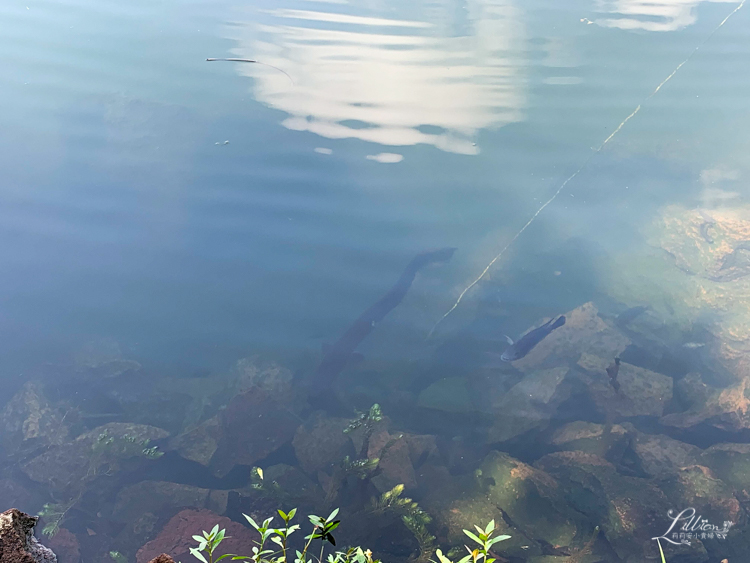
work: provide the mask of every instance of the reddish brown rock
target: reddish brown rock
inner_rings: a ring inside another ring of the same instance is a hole
[[[49,547],[53,550],[57,557],[58,563],[79,563],[80,559],[80,548],[78,540],[74,534],[65,528],[60,528],[52,537],[46,540]]]
[[[150,561],[149,563],[175,563],[174,559],[173,558],[166,554],[161,554],[155,558]]]
[[[302,468],[310,474],[314,475],[321,470],[327,470],[333,465],[338,465],[346,455],[352,455],[354,451],[349,435],[344,433],[349,423],[347,419],[335,418],[328,418],[320,416],[314,418],[311,422],[298,428],[292,442],[296,456]]]
[[[299,425],[299,421],[284,404],[279,402],[265,390],[254,387],[235,396],[230,402],[221,415],[222,440],[211,462],[215,475],[224,476],[236,465],[252,465],[291,441]]]
[[[20,511],[14,508],[0,514],[0,563],[57,563],[57,559],[54,553],[48,548],[39,543],[32,533],[38,519]]]
[[[226,537],[215,555],[216,557],[229,553],[239,555],[247,555],[251,554],[257,535],[254,531],[245,526],[207,510],[183,510],[172,518],[165,526],[155,539],[149,542],[139,549],[136,556],[137,563],[146,563],[162,554],[169,554],[175,561],[190,561],[194,560],[189,550],[197,545],[192,535],[200,535],[202,531],[210,531],[216,524],[221,529],[226,529]]]

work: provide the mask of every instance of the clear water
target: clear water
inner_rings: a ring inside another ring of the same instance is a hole
[[[423,271],[404,300],[359,348],[370,362],[407,363],[432,354],[439,343],[467,327],[486,301],[502,308],[502,330],[516,336],[542,317],[563,313],[589,300],[616,302],[601,281],[600,257],[636,252],[643,246],[643,229],[669,204],[709,208],[715,200],[744,205],[750,171],[750,9],[741,9],[706,41],[737,2],[664,0],[646,4],[632,0],[349,1],[345,0],[212,1],[6,0],[0,7],[0,264],[0,377],[14,389],[39,365],[68,362],[88,341],[110,339],[152,374],[173,375],[226,370],[235,360],[256,353],[269,355],[303,372],[314,370],[322,343],[335,341],[352,321],[391,287],[409,260],[424,249],[452,246],[458,249],[451,263]],[[536,218],[490,271],[491,283],[478,285],[428,340],[428,333],[466,287],[573,173],[585,167]],[[642,108],[599,153],[593,152],[641,102]],[[253,58],[283,70],[255,64],[205,61],[207,57]],[[657,94],[644,101],[700,44],[700,48]]]

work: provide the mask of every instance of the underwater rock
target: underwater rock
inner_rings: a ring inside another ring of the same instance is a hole
[[[340,418],[328,418],[319,413],[307,423],[299,427],[294,436],[292,443],[296,455],[302,469],[311,475],[316,475],[318,471],[323,470],[328,471],[331,466],[339,464],[346,455],[353,455],[354,449],[350,437],[343,432],[349,424],[348,420]]]
[[[526,464],[506,454],[498,452],[491,452],[480,466],[481,478],[488,499],[497,506],[508,519],[528,536],[538,541],[555,546],[571,546],[576,538],[593,531],[593,527],[585,523],[581,515],[572,510],[555,478],[544,471]]]
[[[613,425],[607,429],[605,425],[581,421],[576,421],[564,425],[556,430],[552,435],[549,441],[550,445],[561,451],[579,451],[600,456],[610,461],[619,460],[630,443],[630,434],[622,425]]]
[[[542,428],[550,421],[557,409],[569,396],[570,389],[562,384],[569,372],[569,368],[563,366],[549,369],[529,371],[520,382],[515,385],[491,407],[494,414],[494,423],[488,432],[487,439],[488,443],[503,442],[536,428]]]
[[[170,440],[169,445],[169,449],[178,452],[180,456],[188,460],[196,462],[204,466],[208,466],[215,453],[219,446],[222,434],[222,430],[219,416],[215,416],[186,431]]]
[[[437,443],[437,437],[433,435],[418,435],[405,433],[404,438],[408,444],[412,466],[416,469],[426,463],[439,461],[440,453]]]
[[[702,355],[711,355],[737,381],[750,375],[750,314],[750,244],[750,207],[741,205],[704,211],[672,205],[664,208],[661,215],[644,232],[651,248],[638,248],[611,258],[612,262],[602,269],[601,277],[611,296],[625,303],[647,303],[685,330],[690,330],[694,323],[698,323],[712,334],[719,343]],[[711,217],[711,243],[701,231],[706,224],[706,213]]]
[[[58,563],[79,563],[81,555],[79,543],[77,537],[71,532],[64,528],[60,528],[54,535],[46,540],[48,546],[56,555]]]
[[[565,314],[566,324],[551,333],[523,358],[512,363],[514,367],[526,373],[536,370],[555,367],[571,362],[576,362],[581,355],[585,353],[611,359],[620,354],[631,343],[629,339],[602,319],[593,303],[589,302]]]
[[[514,557],[524,561],[526,557],[542,554],[542,547],[530,537],[510,524],[504,519],[501,511],[485,492],[485,486],[480,476],[469,474],[456,477],[451,475],[445,467],[429,465],[420,470],[420,489],[425,492],[420,504],[435,520],[434,528],[438,537],[438,543],[446,551],[451,546],[461,547],[467,542],[463,529],[472,530],[477,523],[485,523],[494,519],[497,527],[496,535],[510,535],[511,539],[501,542],[494,547],[493,551],[503,557]]]
[[[665,425],[685,430],[692,430],[702,426],[712,427],[725,432],[736,433],[750,430],[750,376],[741,380],[736,384],[725,389],[712,391],[705,403],[682,413],[674,413],[664,416],[660,422]]]
[[[612,417],[662,416],[666,405],[671,401],[673,393],[673,380],[669,377],[646,369],[621,362],[617,379],[620,385],[619,392],[613,388],[605,371],[611,362],[611,357],[606,358],[584,353],[577,362],[579,369],[575,371],[575,378],[585,386],[587,393],[599,412]]]
[[[154,481],[144,481],[121,489],[117,496],[113,512],[113,518],[123,522],[131,522],[137,520],[144,512],[151,513],[159,517],[170,517],[183,508],[207,509],[222,515],[227,509],[228,491],[211,490],[177,483]]]
[[[251,466],[286,444],[291,442],[300,423],[299,419],[286,405],[279,402],[261,388],[254,387],[235,396],[220,415],[222,434],[218,448],[211,461],[211,467],[217,476],[224,476],[236,465],[246,465]]]
[[[0,563],[57,563],[57,558],[51,550],[40,543],[34,536],[33,531],[38,519],[13,508],[0,514]]]
[[[411,454],[408,442],[403,434],[391,434],[383,426],[373,433],[369,440],[368,459],[379,459],[378,469],[371,481],[381,493],[390,490],[397,485],[402,484],[407,491],[417,486],[416,476],[411,459]]]
[[[168,554],[177,561],[183,561],[194,560],[189,551],[190,547],[195,547],[196,543],[192,536],[198,534],[202,531],[210,531],[216,524],[221,529],[226,529],[226,536],[216,557],[230,552],[239,555],[250,555],[257,538],[257,533],[245,526],[208,510],[183,510],[169,520],[157,537],[139,549],[136,556],[137,563],[147,563],[160,554]]]
[[[709,468],[701,465],[692,465],[680,469],[674,474],[658,480],[657,484],[670,500],[672,508],[678,513],[682,510],[691,507],[695,509],[697,514],[713,523],[718,524],[728,520],[736,525],[746,523],[746,517],[740,503],[734,494],[732,487],[717,478]]]
[[[467,413],[475,411],[475,407],[473,403],[464,378],[442,378],[420,392],[417,401],[418,406],[424,408],[453,413]]]
[[[73,442],[51,447],[45,452],[25,463],[20,468],[33,481],[44,483],[57,490],[79,487],[83,479],[99,474],[103,470],[115,472],[125,460],[141,457],[143,461],[149,461],[144,454],[144,447],[151,441],[168,437],[169,433],[157,427],[128,423],[108,423],[78,437]]]
[[[261,389],[272,396],[278,397],[282,396],[290,391],[293,375],[290,370],[273,361],[264,361],[258,356],[252,356],[236,361],[231,374],[235,380],[236,391],[241,392],[254,387]]]
[[[639,462],[640,468],[647,474],[651,476],[660,476],[677,473],[686,467],[696,463],[701,453],[700,448],[674,439],[665,435],[654,435],[635,432],[631,447]]]
[[[733,488],[737,497],[743,502],[750,502],[750,444],[739,444],[729,443],[727,444],[717,444],[705,450],[701,456],[700,463],[710,468],[713,474]]]
[[[617,472],[615,466],[600,457],[582,452],[557,452],[543,457],[535,463],[536,467],[545,471],[556,479],[570,509],[582,513],[592,522],[598,524],[609,543],[622,560],[635,561],[657,558],[656,543],[650,539],[663,528],[668,528],[667,511],[671,508],[669,500],[661,490],[649,480],[625,476]]]
[[[161,554],[150,561],[149,563],[175,563],[174,559],[170,556],[166,554]]]
[[[675,381],[674,386],[674,396],[683,407],[681,410],[685,411],[689,410],[698,411],[704,406],[710,397],[713,390],[704,382],[700,373],[692,372],[680,379]]]
[[[26,382],[7,404],[0,415],[0,445],[7,449],[9,453],[14,453],[20,448],[42,447],[63,444],[68,439],[68,429],[63,423],[63,417],[56,411],[52,407],[44,395],[42,386],[32,382]]]
[[[26,508],[32,500],[32,495],[23,485],[12,479],[5,478],[0,480],[0,506],[4,506],[21,507],[21,509],[26,509]]]

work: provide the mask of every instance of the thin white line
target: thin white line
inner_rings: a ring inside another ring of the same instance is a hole
[[[574,173],[567,178],[547,201],[535,212],[527,222],[489,263],[477,278],[473,281],[461,292],[453,305],[434,325],[428,334],[428,338],[433,334],[439,324],[456,309],[467,292],[473,288],[487,273],[490,269],[504,254],[507,250],[533,222],[545,208],[553,202],[571,180],[575,178],[588,164],[615,136],[625,125],[632,118],[640,111],[642,106],[660,91],[661,89],[695,54],[736,12],[744,6],[746,0],[742,0],[738,6],[731,12],[721,22],[658,86],[633,110],[583,163]]]

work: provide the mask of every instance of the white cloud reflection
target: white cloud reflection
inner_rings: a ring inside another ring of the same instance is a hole
[[[722,3],[737,3],[737,0],[597,0],[598,12],[616,15],[613,17],[598,19],[593,23],[607,27],[618,28],[628,30],[640,30],[661,32],[678,30],[695,23],[696,19],[695,8],[703,1]]]
[[[256,99],[289,115],[282,123],[289,129],[312,132],[329,139],[354,138],[386,146],[429,144],[447,152],[477,154],[474,138],[481,129],[498,127],[522,120],[527,102],[524,68],[525,32],[520,13],[511,0],[468,0],[462,12],[451,0],[422,11],[419,22],[410,18],[374,18],[342,13],[347,7],[326,5],[324,11],[277,9],[263,13],[264,23],[229,26],[229,34],[237,43],[232,56],[257,59],[283,69],[295,80],[292,86],[282,73],[257,65],[237,65],[238,72],[256,78],[254,85]],[[457,13],[463,13],[461,22],[454,21]]]

